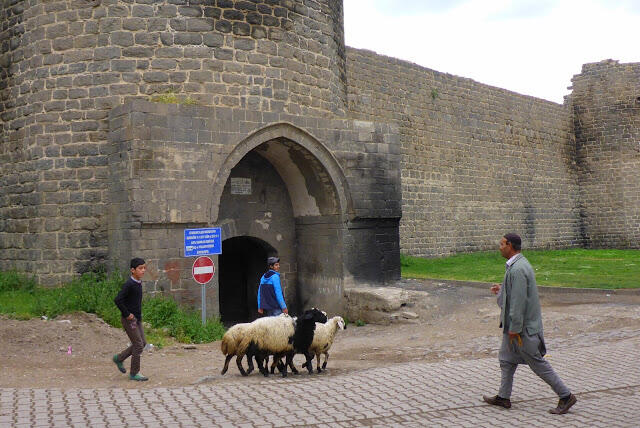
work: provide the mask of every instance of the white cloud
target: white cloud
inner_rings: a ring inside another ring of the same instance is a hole
[[[640,9],[635,1],[608,2],[604,0],[466,0],[450,2],[436,1],[419,2],[415,1],[369,0],[345,0],[345,38],[348,46],[373,50],[381,54],[407,60],[437,71],[458,75],[517,92],[562,103],[573,75],[580,72],[582,64],[611,58],[626,62],[640,62],[640,51],[637,47],[637,31]]]

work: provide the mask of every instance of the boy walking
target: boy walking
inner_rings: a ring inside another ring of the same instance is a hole
[[[258,309],[258,313],[268,316],[277,316],[283,313],[288,314],[288,310],[285,303],[281,287],[279,269],[280,271],[280,259],[277,257],[268,257],[267,262],[268,266],[268,270],[261,278],[257,297]]]
[[[142,301],[142,285],[141,280],[146,271],[146,265],[144,260],[140,258],[133,258],[130,263],[131,277],[123,284],[122,288],[114,300],[122,315],[121,321],[124,329],[132,344],[119,354],[113,355],[113,361],[122,373],[127,373],[122,361],[131,356],[131,365],[129,379],[137,381],[146,381],[149,379],[140,373],[140,356],[146,344],[142,323],[141,307]]]

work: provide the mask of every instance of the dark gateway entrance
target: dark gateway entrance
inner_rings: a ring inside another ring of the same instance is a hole
[[[257,318],[257,292],[260,278],[266,270],[266,258],[276,253],[275,249],[265,242],[257,238],[246,236],[240,236],[228,239],[222,242],[222,253],[219,257],[219,290],[220,314],[222,322],[226,325],[230,325],[240,322],[248,322]]]

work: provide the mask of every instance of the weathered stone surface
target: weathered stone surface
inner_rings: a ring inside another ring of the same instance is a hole
[[[3,39],[0,57],[0,269],[15,268],[35,273],[43,284],[56,284],[88,269],[122,262],[127,253],[106,261],[110,239],[121,233],[129,251],[142,252],[156,264],[157,287],[173,288],[187,300],[195,300],[183,287],[188,277],[172,283],[161,268],[167,260],[180,257],[175,236],[169,249],[166,236],[139,243],[154,228],[180,229],[192,220],[204,225],[215,221],[219,205],[194,203],[194,192],[175,183],[198,182],[197,194],[209,197],[218,184],[209,174],[246,141],[270,126],[285,123],[297,130],[287,137],[297,143],[309,137],[318,142],[319,152],[296,152],[296,164],[314,166],[303,179],[323,189],[300,203],[305,216],[296,216],[305,244],[299,255],[309,264],[289,270],[310,285],[302,297],[325,303],[342,294],[339,275],[357,282],[382,283],[399,275],[398,253],[431,256],[495,248],[496,238],[509,229],[522,233],[527,248],[602,246],[638,248],[640,230],[638,166],[638,87],[640,64],[590,63],[574,80],[574,93],[564,106],[532,98],[343,45],[342,1],[191,1],[92,2],[91,7],[71,7],[67,0],[33,0],[0,8]],[[207,107],[135,104],[169,91]],[[336,262],[336,276],[315,272],[337,241],[344,246],[344,257]],[[116,226],[108,224],[113,203],[123,203],[130,214]],[[43,252],[41,244],[50,228],[59,233],[55,248]],[[338,202],[331,187],[342,173],[345,197]],[[316,225],[306,218],[315,206],[326,210]],[[132,178],[119,188],[112,185],[122,177]],[[167,118],[147,124],[145,115]],[[345,212],[327,214],[339,204]],[[336,223],[331,215],[346,216]],[[313,235],[322,237],[316,248]],[[198,152],[204,160],[190,158]],[[327,172],[332,161],[336,171]]]
[[[387,287],[358,287],[356,288],[348,288],[344,290],[345,306],[345,316],[353,321],[360,320],[367,323],[382,324],[386,325],[398,319],[398,311],[410,302],[410,296],[407,291],[399,288]],[[402,315],[403,318],[410,319],[411,317]]]

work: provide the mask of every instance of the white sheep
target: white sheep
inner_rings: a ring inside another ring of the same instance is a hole
[[[226,356],[224,366],[221,372],[222,376],[227,372],[229,363],[232,357],[236,355],[236,361],[239,371],[244,377],[253,371],[252,355],[248,355],[248,364],[249,368],[246,373],[241,365],[242,357],[238,357],[237,352],[240,345],[244,337],[244,333],[250,325],[252,323],[239,323],[229,328],[225,333],[221,341],[221,351]]]
[[[328,359],[328,351],[332,345],[338,329],[345,329],[346,327],[345,323],[342,317],[336,316],[327,321],[326,324],[316,323],[316,326],[313,341],[309,349],[309,353],[316,356],[317,368],[318,374],[322,371],[320,367],[320,355],[325,354],[325,360],[321,368],[325,370]],[[305,362],[302,367],[307,367],[307,364],[312,364],[312,359],[311,362]]]
[[[274,362],[286,355],[286,362],[283,367],[282,373],[283,377],[287,375],[287,366],[292,367],[292,371],[297,372],[293,366],[293,357],[295,353],[303,353],[308,361],[312,361],[313,357],[308,351],[313,339],[316,322],[327,322],[326,314],[313,307],[295,320],[289,316],[284,314],[276,317],[267,317],[256,320],[249,325],[243,333],[244,337],[241,342],[236,353],[237,357],[241,359],[245,354],[255,354],[259,369],[263,375],[268,376],[268,369],[263,367],[262,360],[269,355],[274,355]],[[313,369],[308,369],[311,374]]]
[[[293,351],[293,345],[289,342],[295,331],[295,319],[286,314],[278,315],[280,316],[259,318],[252,322],[247,324],[238,335],[239,339],[235,353],[237,360],[241,361],[245,354],[255,356],[260,372],[264,374],[263,363],[264,358],[271,354],[279,356],[284,355],[289,352]]]

